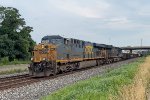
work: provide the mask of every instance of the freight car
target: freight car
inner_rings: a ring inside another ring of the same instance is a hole
[[[59,73],[66,72],[82,68],[87,67],[96,66],[101,65],[106,63],[110,63],[121,60],[122,52],[120,48],[119,47],[115,47],[111,45],[102,44],[94,43],[86,41],[70,38],[65,38],[58,35],[54,35],[50,36],[46,36],[42,38],[41,43],[35,46],[33,51],[32,53],[33,57],[31,59],[32,62],[29,67],[29,74],[35,77],[42,77],[46,76],[55,75]]]
[[[133,54],[129,53],[122,53],[121,59],[124,60],[130,59],[133,58],[140,57],[140,55],[138,54],[131,53]]]

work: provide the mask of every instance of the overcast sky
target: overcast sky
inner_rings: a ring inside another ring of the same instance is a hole
[[[5,6],[14,7],[18,9],[23,18],[25,18],[27,25],[32,26],[34,30],[31,34],[33,39],[38,43],[39,43],[42,37],[46,35],[61,35],[61,36],[74,38],[91,41],[92,42],[111,44],[117,46],[139,46],[141,42],[141,39],[143,39],[143,45],[150,45],[150,0],[0,0],[0,5]]]

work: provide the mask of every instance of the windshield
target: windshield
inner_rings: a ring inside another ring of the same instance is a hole
[[[49,40],[42,40],[41,43],[49,43]]]
[[[51,43],[56,44],[61,44],[61,39],[51,39]]]
[[[44,43],[48,43],[57,44],[61,44],[62,42],[62,40],[60,39],[49,39],[47,40],[43,40],[40,42]]]

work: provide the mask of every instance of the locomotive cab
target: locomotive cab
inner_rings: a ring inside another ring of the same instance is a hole
[[[36,46],[35,45],[33,52],[32,51],[32,56],[31,61],[36,63],[44,61],[52,61],[56,60],[56,46],[52,44],[40,44]]]
[[[56,68],[56,46],[54,44],[50,43],[45,44],[41,43],[42,44],[39,44],[35,46],[33,51],[32,54],[31,62],[33,62],[30,65],[29,70],[29,74],[33,76],[41,77],[44,76],[48,76],[52,74],[55,74]]]

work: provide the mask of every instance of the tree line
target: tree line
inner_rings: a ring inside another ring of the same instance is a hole
[[[29,59],[31,55],[31,51],[32,51],[35,44],[36,44],[31,37],[30,32],[34,31],[33,30],[33,28],[29,26],[27,26],[24,18],[21,18],[21,15],[19,14],[19,10],[15,9],[17,8],[10,7],[6,7],[0,6],[0,60],[5,57],[8,57],[9,61],[13,61],[14,59],[21,60],[25,60]]]

